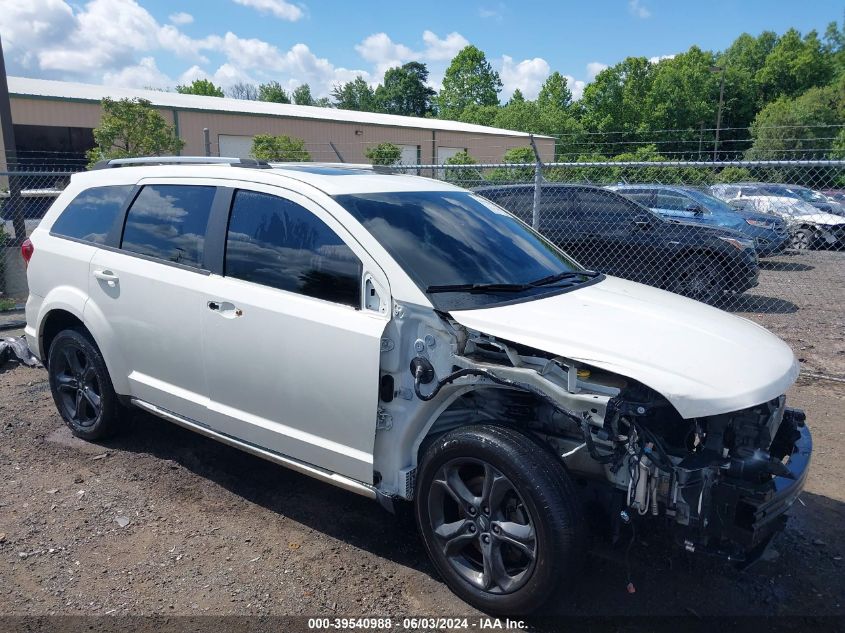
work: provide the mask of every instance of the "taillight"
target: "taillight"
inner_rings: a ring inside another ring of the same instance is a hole
[[[34,252],[34,246],[31,241],[28,237],[21,245],[21,254],[27,266],[29,263]]]

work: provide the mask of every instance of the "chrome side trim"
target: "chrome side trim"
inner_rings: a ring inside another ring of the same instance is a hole
[[[230,446],[280,465],[300,473],[375,500],[381,496],[374,487],[338,474],[280,454],[240,440],[231,436],[218,432],[200,423],[136,398],[132,398],[131,403],[152,414],[190,430]]]

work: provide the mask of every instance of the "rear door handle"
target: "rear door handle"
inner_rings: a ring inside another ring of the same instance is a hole
[[[96,279],[107,282],[109,286],[114,287],[117,283],[119,281],[119,277],[109,270],[94,270],[93,275]]]

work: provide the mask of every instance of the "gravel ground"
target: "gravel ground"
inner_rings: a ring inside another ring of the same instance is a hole
[[[0,375],[0,603],[0,615],[156,615],[459,616],[480,616],[451,594],[435,576],[412,526],[405,519],[390,516],[374,503],[239,452],[142,413],[127,416],[125,433],[103,444],[89,444],[72,437],[54,409],[44,370],[9,366]],[[583,576],[551,613],[584,616],[668,615],[696,619],[711,616],[838,616],[825,622],[841,623],[845,612],[843,545],[845,532],[845,475],[841,466],[845,437],[842,421],[845,382],[803,378],[789,392],[790,405],[806,408],[816,448],[811,475],[789,526],[763,561],[743,572],[719,560],[687,555],[650,538],[633,546],[626,566],[624,549],[596,539]],[[845,298],[841,253],[811,253],[797,257],[784,256],[768,261],[759,287],[749,294],[748,314],[790,341],[809,372],[845,377],[845,330],[841,306],[832,306],[832,297]],[[802,296],[777,298],[773,291],[783,287],[787,275],[794,288],[816,288],[821,277],[842,284],[824,292],[802,292]],[[549,631],[559,627],[544,619],[535,625]],[[629,573],[637,593],[626,592]]]

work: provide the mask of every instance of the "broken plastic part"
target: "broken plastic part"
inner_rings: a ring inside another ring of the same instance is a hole
[[[40,366],[38,359],[33,355],[24,336],[17,338],[8,338],[0,339],[0,372],[8,361],[17,361],[31,367],[36,367]]]

